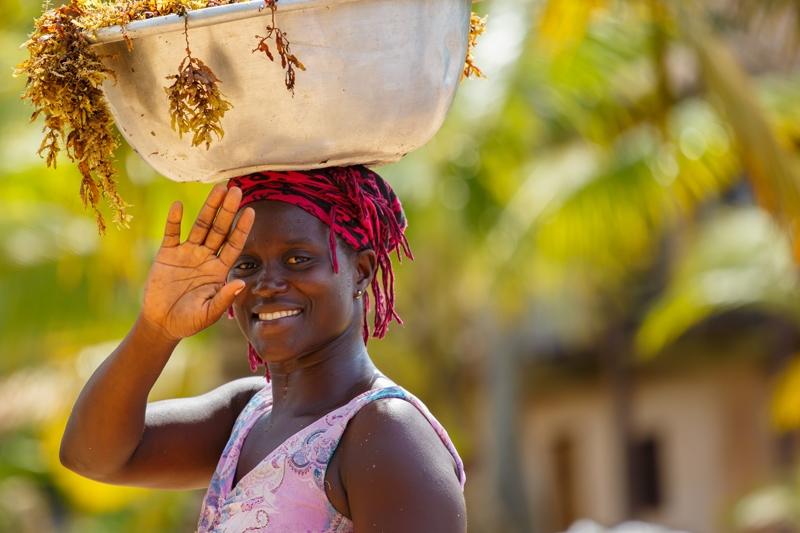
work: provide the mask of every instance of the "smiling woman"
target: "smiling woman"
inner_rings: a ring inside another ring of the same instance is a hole
[[[392,319],[401,322],[394,309],[393,273],[389,253],[402,249],[406,256],[412,257],[404,232],[407,224],[400,202],[386,182],[375,173],[361,166],[302,172],[263,172],[235,178],[229,181],[229,187],[236,186],[244,190],[240,208],[254,202],[270,200],[297,207],[283,221],[287,225],[278,231],[287,245],[303,245],[319,254],[315,256],[294,258],[301,260],[320,259],[329,253],[332,274],[339,274],[339,262],[336,243],[343,240],[347,246],[343,249],[358,253],[357,265],[362,271],[358,297],[363,305],[363,338],[365,345],[370,337],[367,319],[370,303],[367,287],[371,285],[375,300],[375,317],[373,334],[379,338],[384,336]],[[251,366],[260,362],[256,351],[251,350]],[[261,243],[262,239],[249,238],[247,244]]]
[[[363,288],[374,267],[374,252],[362,254],[357,263],[344,258],[338,263],[343,266],[337,274],[331,268],[326,227],[321,221],[297,207],[279,202],[263,200],[252,204],[256,214],[254,227],[239,259],[229,273],[229,280],[242,279],[247,287],[236,299],[233,306],[239,326],[252,345],[255,365],[265,362],[280,363],[319,350],[354,327],[358,330],[360,322],[356,319],[361,313],[352,295]]]
[[[142,312],[127,337],[96,371],[77,400],[62,441],[61,462],[80,474],[109,483],[169,488],[207,487],[197,531],[465,531],[466,517],[462,492],[465,479],[462,463],[446,432],[421,402],[381,373],[372,362],[365,346],[371,333],[367,321],[371,291],[376,312],[371,335],[382,338],[391,320],[401,321],[394,309],[393,276],[389,253],[401,250],[411,257],[403,232],[407,225],[399,202],[387,183],[364,166],[300,172],[268,172],[236,178],[212,190],[185,242],[180,242],[181,203],[170,208],[163,242],[148,276]],[[266,366],[267,378],[238,379],[200,397],[147,404],[147,396],[178,342],[215,323],[227,309],[249,342],[251,367]]]

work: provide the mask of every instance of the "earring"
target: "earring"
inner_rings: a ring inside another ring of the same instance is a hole
[[[265,373],[266,381],[269,382],[271,381],[271,376],[267,365],[256,351],[252,344],[248,343],[248,356],[250,368],[252,372],[256,372],[259,365],[263,365],[265,368]]]
[[[364,291],[360,289],[356,292],[355,297],[356,299],[360,299],[363,296],[364,292]]]

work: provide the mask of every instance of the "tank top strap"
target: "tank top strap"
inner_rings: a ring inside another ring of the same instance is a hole
[[[271,409],[272,403],[272,390],[271,383],[267,382],[265,386],[254,394],[242,410],[239,415],[234,425],[234,431],[240,427],[251,425],[259,418],[264,411]]]
[[[199,525],[199,530],[205,531],[209,528],[229,489],[236,471],[243,441],[252,427],[262,414],[270,409],[272,404],[272,385],[268,383],[254,394],[239,414],[231,430],[231,434],[221,455],[214,473],[212,477],[203,503]]]
[[[328,414],[325,418],[325,424],[329,427],[327,436],[328,440],[335,442],[334,447],[338,444],[350,420],[364,407],[370,403],[383,399],[396,398],[404,400],[415,406],[431,425],[452,456],[457,466],[459,481],[463,490],[466,479],[463,463],[446,430],[431,413],[425,404],[409,392],[399,386],[389,386],[384,388],[367,391],[358,396],[342,407]]]
[[[229,452],[236,448],[240,448],[245,438],[252,427],[264,413],[270,410],[272,406],[272,389],[271,385],[268,381],[267,384],[253,395],[238,416],[232,428],[230,437],[226,447],[225,452]],[[238,454],[236,458],[238,461]]]

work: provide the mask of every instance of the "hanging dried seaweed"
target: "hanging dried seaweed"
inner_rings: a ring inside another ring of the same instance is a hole
[[[166,78],[176,80],[170,87],[165,88],[170,104],[171,127],[181,135],[189,132],[193,133],[192,146],[204,144],[208,150],[212,140],[212,132],[219,140],[225,135],[221,125],[221,119],[232,106],[221,93],[218,85],[220,81],[207,65],[197,58],[192,56],[189,43],[188,30],[188,19],[185,11],[177,13],[184,17],[184,33],[186,44],[186,56],[179,65],[178,74]]]
[[[263,52],[269,60],[274,62],[274,57],[269,46],[270,38],[274,41],[276,50],[281,60],[281,67],[286,71],[285,78],[285,86],[294,96],[294,89],[296,78],[296,74],[295,67],[305,72],[305,66],[299,61],[297,57],[290,52],[290,43],[285,32],[278,28],[276,22],[276,10],[277,0],[264,0],[265,4],[271,11],[271,24],[266,27],[266,36],[256,36],[259,41],[253,52]]]
[[[172,127],[181,135],[191,132],[193,146],[204,144],[208,150],[214,136],[221,139],[224,134],[220,121],[231,106],[219,90],[220,81],[209,67],[192,55],[189,45],[187,12],[195,9],[238,3],[246,0],[70,0],[64,5],[51,10],[46,0],[42,16],[34,22],[34,30],[26,44],[30,56],[17,67],[15,75],[27,77],[24,99],[30,100],[34,107],[33,119],[44,117],[43,139],[38,152],[51,167],[55,167],[58,154],[63,149],[77,165],[82,175],[80,194],[84,204],[95,211],[99,231],[103,233],[107,227],[99,208],[100,199],[105,199],[112,209],[114,224],[125,228],[131,218],[126,212],[128,205],[120,197],[116,189],[113,161],[120,140],[113,127],[113,120],[101,89],[103,82],[115,76],[92,50],[87,32],[115,25],[121,26],[129,50],[134,44],[124,33],[125,26],[134,21],[172,14],[184,16],[184,33],[187,41],[186,56],[180,64],[177,74],[169,77],[174,83],[165,89],[169,101]],[[303,63],[292,53],[287,35],[276,24],[277,0],[264,0],[264,5],[271,10],[271,21],[252,52],[262,52],[272,62],[278,54],[285,73],[285,87],[294,95],[297,69],[305,71]],[[485,30],[485,19],[473,13],[470,22],[469,48],[462,77],[484,77],[471,56],[478,38]]]
[[[25,45],[30,56],[17,67],[15,75],[27,77],[26,87],[22,97],[31,101],[35,109],[30,120],[44,116],[44,137],[37,154],[45,158],[48,166],[55,168],[58,154],[63,148],[71,160],[76,162],[82,177],[80,193],[84,205],[94,210],[99,232],[103,233],[107,227],[98,207],[101,198],[105,198],[113,209],[113,221],[117,226],[126,227],[131,217],[126,212],[127,204],[118,196],[114,176],[113,157],[119,142],[113,128],[113,120],[100,87],[104,80],[114,75],[89,48],[90,44],[76,20],[85,14],[79,1],[73,2],[45,12],[36,22],[34,31]]]
[[[474,50],[477,45],[478,38],[485,32],[487,17],[481,17],[477,14],[473,12],[471,15],[468,48],[466,60],[462,76],[462,80],[466,78],[485,78],[483,72],[475,65],[473,56]]]
[[[134,45],[124,34],[124,27],[132,21],[173,14],[184,14],[193,9],[237,3],[245,0],[69,0],[65,5],[52,9],[46,0],[43,9],[44,13],[35,21],[33,33],[25,44],[30,57],[18,65],[14,75],[27,77],[25,93],[21,97],[30,101],[35,109],[31,119],[44,118],[44,136],[38,153],[45,158],[48,166],[55,167],[58,154],[64,148],[70,159],[76,162],[82,176],[80,194],[84,204],[94,210],[99,231],[105,233],[106,224],[98,205],[103,197],[113,210],[113,222],[119,227],[127,227],[131,218],[126,211],[128,206],[117,193],[113,163],[114,153],[120,142],[101,87],[105,80],[114,77],[114,73],[103,65],[100,57],[92,51],[87,33],[100,28],[121,25],[128,49]],[[210,144],[213,134],[220,138],[224,133],[220,124],[223,115],[232,106],[222,97],[217,85],[221,81],[202,61],[191,56],[187,44],[187,57],[180,65],[172,87],[165,88],[169,99],[172,124],[179,134],[193,132],[193,145]],[[282,32],[282,43],[288,58],[288,42]]]

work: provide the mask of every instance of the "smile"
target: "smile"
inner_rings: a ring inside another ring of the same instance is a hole
[[[261,313],[257,314],[259,321],[272,321],[277,320],[282,318],[291,317],[299,315],[303,311],[295,309],[297,310],[284,310],[275,312],[265,313]]]

